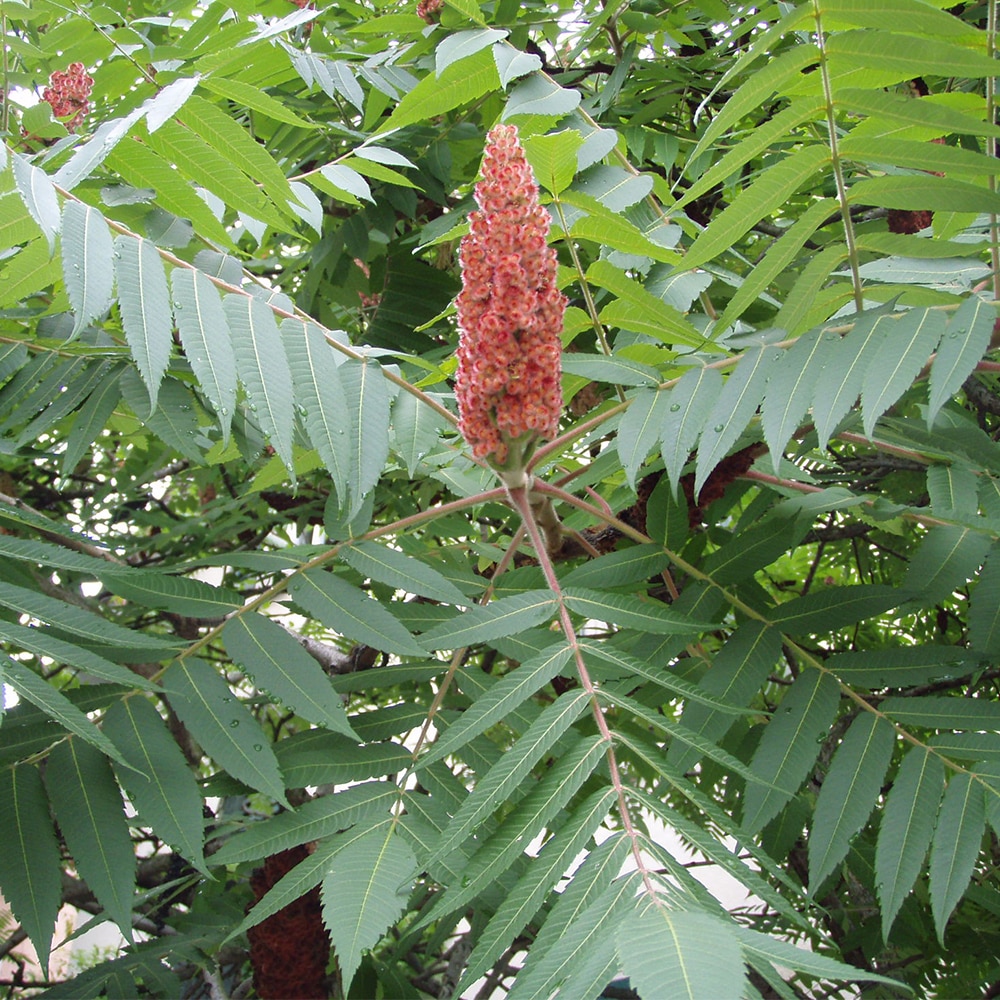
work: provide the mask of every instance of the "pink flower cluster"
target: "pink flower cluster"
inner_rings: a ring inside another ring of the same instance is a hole
[[[94,83],[93,78],[86,73],[84,63],[76,62],[70,64],[66,71],[56,71],[50,75],[50,86],[43,91],[43,100],[50,104],[55,118],[68,119],[64,123],[67,129],[72,133],[81,122],[89,109],[89,99]]]
[[[443,5],[443,0],[419,0],[416,9],[416,14],[428,23],[434,23],[434,19],[432,15],[440,11]]]
[[[489,458],[497,467],[507,464],[511,443],[521,438],[525,444],[537,438],[551,439],[556,435],[562,406],[561,379],[561,334],[566,301],[556,285],[557,263],[555,251],[547,245],[550,218],[539,202],[537,187],[514,126],[498,125],[488,133],[481,178],[474,194],[480,209],[470,215],[471,231],[461,242],[460,255],[463,287],[456,300],[460,331],[456,388],[461,430],[477,458]]]

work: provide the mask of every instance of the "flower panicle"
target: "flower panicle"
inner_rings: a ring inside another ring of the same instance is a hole
[[[463,239],[459,250],[463,287],[456,300],[460,332],[456,386],[461,430],[477,458],[487,458],[498,469],[522,468],[538,440],[556,436],[562,407],[561,380],[561,335],[566,300],[557,287],[557,261],[554,249],[548,246],[549,215],[539,202],[538,189],[514,126],[498,125],[488,133],[481,178],[474,192],[479,209],[470,215],[470,232]]]
[[[50,84],[43,92],[43,100],[51,105],[54,117],[66,120],[64,125],[72,133],[81,123],[89,110],[90,105],[89,100],[94,83],[93,78],[87,74],[83,63],[74,62],[64,71],[54,71],[50,77]]]

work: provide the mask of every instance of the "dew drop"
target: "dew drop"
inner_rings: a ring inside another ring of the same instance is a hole
[[[263,747],[262,744],[257,743],[253,745],[253,749],[258,752],[262,751]]]
[[[721,423],[715,425],[713,429],[715,433],[721,433],[725,429],[725,425]]]
[[[237,728],[240,724],[240,720],[234,719],[229,722],[230,728]]]
[[[669,408],[670,412],[678,412],[681,408],[680,404],[675,402],[671,404]]]

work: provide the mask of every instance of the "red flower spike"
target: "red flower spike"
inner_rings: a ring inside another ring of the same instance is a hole
[[[89,110],[89,98],[95,81],[87,74],[83,63],[75,62],[70,64],[66,71],[56,71],[50,75],[50,86],[43,91],[43,100],[51,105],[54,117],[67,120],[64,124],[70,132],[75,131]]]
[[[556,286],[557,264],[555,251],[547,245],[550,218],[539,202],[538,190],[514,126],[497,125],[488,133],[481,179],[474,192],[480,210],[470,214],[470,233],[461,240],[460,253],[463,287],[456,300],[460,332],[456,386],[461,431],[477,458],[485,458],[515,483],[537,441],[555,437],[562,408],[560,335],[567,301]]]
[[[439,12],[443,5],[443,0],[419,0],[416,9],[416,14],[429,24],[434,23],[435,19],[433,15]]]

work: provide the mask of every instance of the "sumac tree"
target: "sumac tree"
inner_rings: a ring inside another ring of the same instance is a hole
[[[995,0],[948,9],[935,0],[814,0],[761,6],[706,0],[674,4],[476,0],[309,3],[3,0],[0,178],[0,631],[4,708],[0,737],[0,886],[5,902],[2,985],[14,995],[81,996],[644,997],[996,996],[1000,990],[1000,667],[1000,362],[991,360],[999,296]],[[515,135],[543,206],[507,219],[508,261],[469,220],[487,141]],[[127,942],[114,957],[72,977],[50,962],[61,907],[116,924]],[[544,354],[524,333],[542,312],[561,322],[561,377],[530,367]],[[728,904],[698,876],[708,863],[743,887],[746,903]],[[535,307],[522,297],[523,230],[536,241]],[[488,293],[510,345],[473,337]]]

